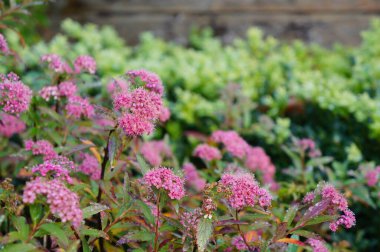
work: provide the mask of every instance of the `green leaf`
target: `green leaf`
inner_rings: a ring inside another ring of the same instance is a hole
[[[14,244],[6,245],[4,249],[0,250],[3,252],[16,252],[20,251],[25,252],[32,251],[36,250],[36,248],[33,244],[17,243],[19,244]]]
[[[148,165],[145,160],[140,156],[142,155],[136,154],[136,158],[139,165],[141,171],[143,175],[149,171],[150,169]]]
[[[99,237],[104,238],[108,240],[109,238],[109,237],[104,231],[96,229],[92,229],[91,228],[87,229],[84,229],[79,232],[83,235],[91,236],[92,237],[97,237],[95,238]]]
[[[299,206],[297,205],[292,205],[287,211],[283,219],[284,220],[282,221],[287,223],[287,227],[290,227],[293,220],[294,219],[297,212],[299,208]]]
[[[108,206],[96,203],[93,203],[93,204],[87,207],[82,210],[83,214],[83,219],[88,218],[98,213],[109,209],[109,207]]]
[[[376,208],[376,206],[372,199],[371,199],[368,188],[364,186],[360,186],[352,188],[352,193],[356,196],[360,198],[360,199],[364,201],[373,208]]]
[[[198,224],[196,237],[197,241],[198,250],[201,252],[205,251],[206,248],[209,240],[211,237],[213,233],[213,227],[212,220],[202,218],[199,222]]]
[[[118,142],[119,140],[115,131],[113,131],[110,136],[109,138],[108,147],[108,153],[111,169],[113,169],[115,165],[115,157],[117,156],[118,144],[119,146]]]
[[[31,217],[33,224],[37,224],[41,219],[42,218],[44,213],[43,210],[43,206],[40,204],[31,204],[33,205],[29,205],[29,209]]]
[[[301,161],[299,156],[296,154],[291,150],[285,146],[282,146],[282,148],[284,151],[289,157],[292,161],[294,165],[297,169],[299,171],[301,171],[302,167]]]
[[[56,223],[47,223],[40,226],[40,230],[44,230],[45,231],[49,234],[57,238],[58,240],[59,245],[64,248],[67,248],[69,245],[69,240],[64,230]]]
[[[74,242],[73,240],[67,250],[64,251],[68,252],[77,252],[79,248],[80,242],[80,240],[75,240]]]
[[[287,250],[287,252],[297,252],[298,246],[295,244],[289,244]],[[291,238],[297,240],[299,240],[299,236],[297,235],[292,235]]]
[[[153,241],[154,237],[154,233],[145,231],[138,231],[140,232],[135,232],[128,235],[130,240],[143,241]]]
[[[321,215],[323,216],[318,216],[308,221],[303,225],[306,226],[314,225],[326,222],[329,222],[336,219],[338,217],[335,215]]]
[[[21,216],[18,217],[14,216],[13,215],[12,220],[13,224],[19,233],[19,237],[21,241],[26,241],[28,238],[30,229],[29,226],[26,221],[25,217]]]
[[[140,200],[136,200],[136,204],[138,205],[138,209],[141,211],[145,218],[147,222],[153,224],[155,220],[155,218],[150,207],[142,201]]]
[[[318,235],[312,232],[305,230],[295,230],[297,231],[293,231],[292,234],[297,235],[308,238],[313,238],[318,237]]]

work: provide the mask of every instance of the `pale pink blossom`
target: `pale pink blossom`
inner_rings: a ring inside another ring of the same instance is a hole
[[[58,86],[58,92],[60,96],[64,96],[69,98],[73,96],[74,96],[77,91],[77,87],[73,81],[63,81],[65,82],[61,82]]]
[[[27,140],[25,143],[25,149],[32,152],[33,155],[42,155],[44,158],[44,160],[49,160],[58,157],[58,154],[56,153],[52,144],[46,140],[39,140],[35,142],[31,140]]]
[[[329,252],[325,244],[322,240],[313,238],[309,238],[306,242],[307,243],[312,247],[313,251],[314,252]]]
[[[197,191],[202,191],[206,185],[206,180],[201,177],[200,176],[195,166],[191,163],[185,163],[182,168],[184,173],[185,180],[187,185],[194,188]]]
[[[126,73],[133,85],[134,84],[138,84],[139,81],[141,81],[145,88],[146,88],[160,95],[160,97],[163,93],[164,89],[160,77],[156,74],[143,69],[139,70],[133,70],[129,71]]]
[[[79,96],[73,96],[69,97],[68,102],[65,108],[66,108],[68,115],[69,115],[77,119],[78,119],[83,116],[84,117],[89,118],[93,116],[95,112],[93,107],[89,102],[88,100]]]
[[[245,140],[239,136],[237,132],[233,131],[226,131],[218,130],[213,133],[211,137],[213,141],[217,142],[218,143],[222,143],[227,151],[228,152],[233,156],[239,158],[244,158],[246,155],[249,146]]]
[[[41,61],[43,62],[47,62],[50,69],[57,73],[71,73],[72,71],[72,69],[70,67],[59,55],[55,54],[46,54],[41,57]]]
[[[163,157],[170,157],[172,156],[172,152],[168,145],[163,141],[150,141],[148,142],[144,142],[142,145],[140,150],[142,154],[146,161],[150,163],[151,165],[155,167],[160,165],[163,161]]]
[[[160,122],[164,122],[168,121],[171,115],[171,113],[169,109],[169,108],[163,106],[161,109],[159,116],[159,120]]]
[[[206,161],[218,160],[222,158],[222,156],[219,150],[216,148],[207,144],[199,144],[195,149],[193,153],[193,155],[202,159]]]
[[[154,131],[154,126],[153,122],[150,121],[133,114],[124,114],[119,118],[118,123],[121,128],[122,128],[126,135],[133,136],[139,136],[145,134],[150,134]]]
[[[10,137],[15,134],[20,133],[24,131],[26,127],[25,123],[20,119],[12,115],[11,115],[4,113],[0,113],[0,135],[2,135],[6,137]]]
[[[52,99],[57,100],[59,95],[59,92],[57,86],[45,86],[47,87],[43,87],[39,92],[39,94],[44,100],[49,101],[52,97]]]
[[[82,163],[77,167],[77,170],[84,173],[84,174],[89,175],[92,180],[99,180],[101,176],[101,168],[98,160],[92,155],[85,153],[81,153],[81,159],[83,159]]]
[[[7,41],[6,40],[4,36],[2,36],[4,35],[0,33],[0,52],[1,52],[6,55],[10,53],[10,52]]]
[[[96,62],[91,56],[85,55],[81,55],[76,58],[74,62],[74,68],[76,73],[79,73],[83,71],[86,71],[92,74],[94,74],[96,71]]]

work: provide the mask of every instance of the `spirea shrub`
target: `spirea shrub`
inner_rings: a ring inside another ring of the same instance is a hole
[[[243,109],[252,105],[246,102],[241,93],[225,95],[221,102],[230,103],[230,113],[225,113],[224,123],[218,127],[205,121],[202,130],[185,131],[183,137],[166,133],[174,128],[179,117],[176,105],[172,116],[173,103],[166,100],[171,94],[158,74],[140,67],[136,70],[122,69],[125,74],[109,77],[100,88],[101,92],[91,92],[87,87],[98,82],[103,63],[88,55],[69,56],[49,51],[38,57],[44,68],[45,85],[37,88],[14,74],[3,75],[0,87],[1,182],[0,187],[0,250],[11,251],[232,251],[337,251],[356,245],[353,237],[355,227],[364,219],[356,210],[366,207],[376,207],[379,203],[379,169],[374,162],[361,162],[360,153],[353,147],[347,151],[350,155],[348,162],[334,161],[334,157],[325,156],[316,139],[299,137],[286,131],[286,121],[277,120],[274,124],[271,118],[260,118],[272,127],[260,135],[265,140],[274,135],[284,137],[276,156],[264,140],[251,139],[253,127],[240,132],[235,130],[236,122],[243,123],[248,115]],[[7,57],[11,57],[5,36],[0,35],[0,49]],[[186,105],[197,106],[197,99]],[[80,31],[71,31],[81,36]],[[184,101],[189,102],[184,93]],[[359,169],[349,169],[355,165]]]

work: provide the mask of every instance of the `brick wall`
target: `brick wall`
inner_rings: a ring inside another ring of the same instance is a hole
[[[99,24],[113,25],[123,37],[130,43],[136,43],[141,32],[148,30],[161,37],[185,43],[192,26],[204,27],[211,26],[217,35],[227,42],[231,41],[235,36],[244,36],[246,29],[252,26],[257,26],[263,29],[266,33],[282,39],[292,39],[296,38],[311,42],[316,42],[328,46],[335,42],[339,42],[350,45],[354,45],[360,42],[360,31],[367,28],[370,18],[380,17],[380,0],[68,0],[64,3],[52,5],[51,14],[56,26],[60,20],[66,17],[70,17],[81,22],[91,22]]]

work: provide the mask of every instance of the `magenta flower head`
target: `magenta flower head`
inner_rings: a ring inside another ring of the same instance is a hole
[[[335,232],[341,224],[346,228],[350,228],[356,224],[356,219],[354,214],[348,207],[348,203],[345,197],[335,189],[332,185],[324,183],[320,183],[315,191],[307,194],[303,200],[303,204],[304,203],[311,205],[311,207],[307,211],[302,218],[305,221],[310,220],[318,216],[323,214],[332,215],[339,215],[338,219],[330,222],[330,229]]]
[[[129,87],[129,86],[128,82],[121,78],[114,78],[116,79],[112,79],[107,85],[107,91],[112,94],[121,92],[128,91]]]
[[[185,163],[182,168],[184,173],[185,179],[187,185],[193,188],[197,191],[201,191],[205,188],[206,184],[206,180],[201,177],[200,176],[195,166],[191,163]]]
[[[163,106],[161,109],[159,116],[159,121],[163,123],[169,120],[170,116],[171,116],[171,112],[170,112],[169,108]]]
[[[4,35],[0,33],[0,52],[1,52],[6,55],[10,53],[10,52],[7,41],[6,40],[4,36],[2,36]]]
[[[139,70],[133,70],[129,71],[126,73],[130,80],[132,84],[139,84],[140,81],[142,85],[149,90],[158,94],[161,96],[163,93],[164,89],[160,77],[156,74],[143,69]]]
[[[324,241],[320,240],[321,239],[310,238],[305,242],[307,243],[312,247],[313,251],[314,252],[329,252],[329,251],[326,246]]]
[[[92,180],[99,180],[101,177],[101,170],[100,165],[97,159],[93,156],[89,154],[85,153],[81,153],[80,157],[83,159],[82,163],[77,168],[78,171],[82,172],[87,175],[89,175]]]
[[[222,143],[227,151],[228,152],[233,156],[239,158],[244,158],[246,155],[249,146],[245,140],[239,136],[237,132],[233,131],[226,131],[218,130],[213,133],[211,137],[213,141],[214,141],[218,143]]]
[[[0,75],[0,105],[3,111],[10,114],[15,114],[17,115],[29,109],[29,105],[32,97],[32,92],[29,87],[28,87],[22,83],[17,75],[13,73],[9,73],[8,75]]]
[[[216,148],[206,144],[199,144],[195,149],[193,153],[193,155],[202,159],[206,161],[218,160],[222,158],[222,156],[219,150]]]
[[[31,140],[27,140],[25,143],[25,149],[32,152],[33,155],[41,155],[43,156],[45,161],[48,160],[59,157],[58,156],[58,155],[55,151],[53,146],[49,141],[45,140],[39,140],[35,142]]]
[[[79,204],[79,199],[78,195],[68,189],[63,183],[63,182],[57,179],[48,181],[43,178],[36,178],[25,185],[23,196],[23,202],[31,204],[35,201],[38,195],[46,196],[46,200],[50,207],[51,212],[61,218],[62,222],[71,222],[74,227],[79,227],[81,223],[83,218],[83,214]]]
[[[75,94],[77,91],[77,87],[73,81],[63,81],[65,82],[61,82],[58,86],[58,90],[59,96],[63,96],[69,98],[75,96]]]
[[[172,156],[172,152],[169,146],[163,141],[151,141],[149,142],[144,142],[141,147],[140,152],[141,150],[141,153],[145,159],[149,163],[154,167],[160,166],[162,162],[164,157],[170,157]]]
[[[55,54],[46,54],[41,57],[41,61],[43,62],[47,62],[50,69],[57,73],[71,73],[72,71],[72,69],[70,67],[59,55]]]
[[[302,139],[296,140],[295,145],[302,151],[306,153],[311,158],[313,158],[321,156],[321,154],[320,150],[316,148],[316,144],[315,143],[312,139],[306,138]]]
[[[88,100],[79,96],[74,95],[74,96],[69,97],[68,102],[65,108],[66,108],[67,114],[77,119],[81,118],[81,116],[88,118],[92,117],[95,113],[94,111],[94,107],[90,104]]]
[[[232,245],[239,251],[247,251],[248,249],[242,237],[239,235],[240,236],[235,236],[231,241],[231,245]]]
[[[57,100],[59,95],[59,94],[57,86],[45,86],[47,87],[43,87],[39,92],[39,94],[44,100],[49,101],[51,99]]]
[[[38,173],[43,177],[48,177],[52,176],[54,178],[59,178],[69,183],[70,183],[74,182],[70,176],[70,172],[74,170],[74,163],[71,161],[66,157],[62,156],[58,156],[56,157],[48,160],[41,164],[37,165],[32,168],[32,172],[34,173]]]
[[[271,205],[272,197],[266,189],[260,188],[258,182],[255,180],[253,175],[249,173],[240,172],[235,174],[223,174],[221,179],[219,182],[222,186],[226,188],[228,192],[227,195],[227,199],[230,206],[236,209],[241,209],[245,207],[259,205],[262,207],[266,207]]]
[[[0,135],[2,135],[6,137],[10,137],[15,134],[20,133],[24,131],[26,127],[25,123],[20,119],[16,117],[15,116],[0,112]]]
[[[144,175],[143,179],[148,185],[157,189],[163,189],[168,192],[168,194],[171,199],[175,199],[179,200],[185,196],[184,181],[183,179],[173,173],[173,171],[167,168],[161,167],[149,171]]]
[[[96,61],[90,56],[85,55],[81,55],[76,58],[74,62],[74,68],[76,73],[81,73],[79,72],[86,71],[90,73],[90,74],[94,74],[96,71]]]

